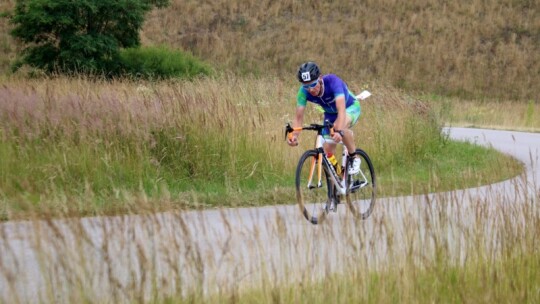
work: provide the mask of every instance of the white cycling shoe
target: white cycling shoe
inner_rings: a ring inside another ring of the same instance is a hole
[[[348,172],[349,175],[353,175],[358,174],[360,170],[361,160],[359,157],[355,157],[351,164],[349,165]]]

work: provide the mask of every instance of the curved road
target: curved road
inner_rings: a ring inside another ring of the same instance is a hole
[[[511,180],[478,188],[429,195],[379,199],[373,215],[366,221],[354,222],[344,207],[320,226],[313,226],[304,219],[295,205],[131,216],[106,217],[48,221],[10,222],[0,224],[0,301],[6,303],[29,302],[49,302],[62,303],[79,302],[83,299],[90,302],[130,302],[149,299],[154,295],[220,292],[251,287],[270,286],[324,278],[328,274],[353,269],[367,269],[374,270],[397,267],[411,258],[427,261],[434,258],[436,249],[444,248],[453,262],[460,263],[472,256],[480,254],[496,257],[502,250],[501,230],[514,227],[517,234],[532,214],[539,218],[539,176],[540,134],[476,129],[453,128],[444,130],[454,139],[470,141],[491,146],[520,160],[525,164],[526,173]],[[484,244],[482,252],[472,247],[479,242]]]

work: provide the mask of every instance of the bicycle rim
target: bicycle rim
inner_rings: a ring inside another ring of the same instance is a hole
[[[330,181],[325,166],[323,165],[321,173],[320,183],[319,184],[318,169],[318,153],[312,149],[304,153],[299,161],[296,173],[296,184],[297,202],[301,212],[307,220],[313,224],[320,224],[326,219],[327,211],[327,204],[331,196],[329,185]]]
[[[355,217],[365,219],[369,217],[374,209],[376,197],[376,180],[374,168],[366,152],[357,148],[356,153],[361,159],[361,163],[360,172],[355,175],[349,176],[349,188],[346,197],[347,205]]]

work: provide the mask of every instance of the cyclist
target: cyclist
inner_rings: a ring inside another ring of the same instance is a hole
[[[356,123],[360,115],[361,109],[359,102],[349,90],[345,82],[337,76],[333,74],[321,75],[320,70],[315,62],[306,62],[299,67],[297,75],[298,79],[302,84],[298,90],[296,111],[293,128],[302,126],[304,115],[304,111],[308,101],[319,105],[324,111],[324,121],[328,120],[334,124],[334,132],[332,139],[337,142],[343,141],[348,150],[352,163],[349,167],[348,174],[358,174],[360,167],[360,158],[355,155],[356,148],[354,141],[353,133],[351,129]],[[297,146],[299,132],[295,131],[287,141],[290,146]],[[335,144],[331,145],[325,144],[325,151],[329,156],[335,153]],[[327,131],[325,137],[329,136]]]

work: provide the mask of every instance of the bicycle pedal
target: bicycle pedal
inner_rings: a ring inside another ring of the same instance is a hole
[[[332,201],[333,202],[328,202],[323,206],[323,210],[327,213],[331,212],[329,211],[337,212],[337,204]]]
[[[336,203],[332,201],[330,204],[329,209],[329,211],[337,212],[337,205]]]
[[[357,180],[351,186],[351,193],[353,193],[357,191],[357,190],[362,188],[366,186],[368,183],[367,181],[363,181]]]

